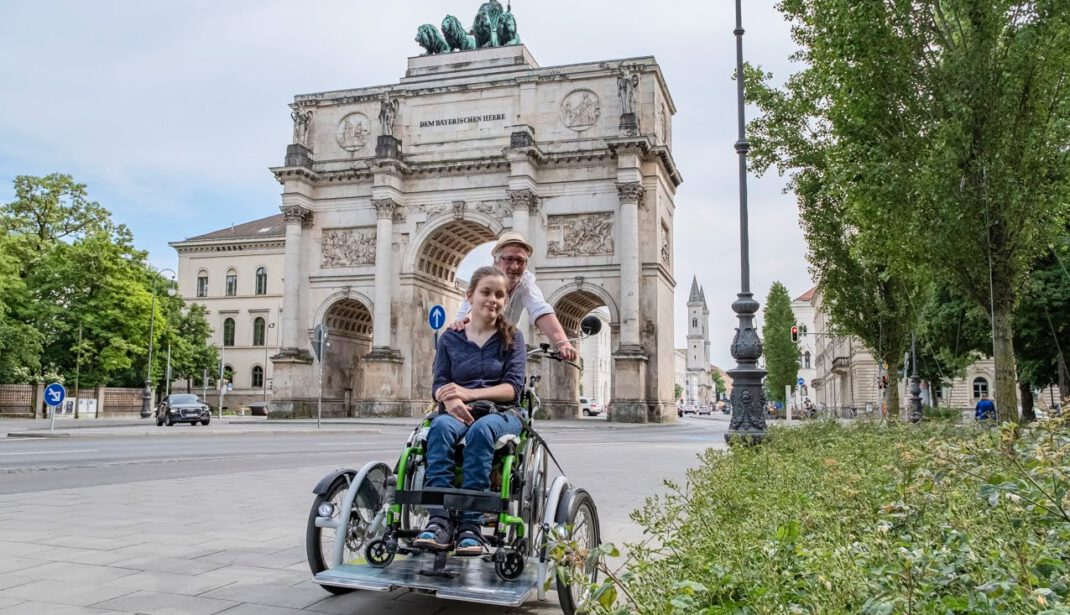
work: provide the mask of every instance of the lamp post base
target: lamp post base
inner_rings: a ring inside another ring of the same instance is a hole
[[[729,431],[725,435],[726,441],[751,444],[761,443],[766,433],[765,400],[762,382],[767,372],[757,366],[757,361],[761,357],[763,348],[761,341],[753,325],[753,318],[759,306],[750,292],[741,292],[732,307],[737,314],[740,324],[736,332],[731,348],[731,354],[737,361],[737,366],[726,373],[732,378],[733,386],[731,397],[732,413]]]
[[[152,417],[152,402],[153,394],[150,381],[146,381],[144,386],[143,395],[143,402],[140,414],[140,418],[144,419]]]

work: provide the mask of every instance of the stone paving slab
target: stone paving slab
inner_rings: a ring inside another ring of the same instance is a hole
[[[225,611],[240,604],[236,602],[198,596],[189,596],[169,593],[146,591],[137,591],[114,599],[103,601],[95,605],[98,608],[106,608],[134,612],[147,615],[211,615]]]
[[[132,612],[86,607],[73,606],[51,603],[24,602],[1,610],[2,615],[141,615]]]
[[[89,606],[102,601],[118,597],[130,593],[130,589],[107,586],[91,582],[83,582],[55,579],[45,579],[0,591],[0,598],[15,598],[30,601],[64,604],[71,606]],[[39,613],[48,610],[43,608]]]
[[[233,579],[214,575],[210,573],[199,575],[187,575],[164,572],[135,572],[135,573],[108,581],[104,584],[111,586],[150,591],[195,596],[234,583]]]

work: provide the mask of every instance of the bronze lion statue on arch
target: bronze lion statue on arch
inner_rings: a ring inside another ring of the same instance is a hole
[[[458,18],[452,15],[446,15],[442,22],[441,29],[446,43],[450,50],[465,51],[477,49],[474,37],[468,35]]]
[[[490,47],[499,47],[498,33],[500,19],[503,13],[503,8],[498,0],[490,0],[480,6],[473,24],[472,30],[477,48]]]
[[[423,55],[430,55],[450,52],[450,48],[434,25],[430,24],[424,24],[419,26],[417,35],[415,41],[426,50]]]
[[[507,11],[500,17],[498,28],[498,42],[499,46],[517,45],[521,44],[518,34],[515,18],[512,13]]]

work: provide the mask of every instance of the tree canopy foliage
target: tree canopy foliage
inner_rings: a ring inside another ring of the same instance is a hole
[[[752,68],[747,73],[748,91],[765,114],[751,124],[758,171],[774,166],[791,177],[789,187],[797,193],[816,279],[829,301],[831,318],[874,350],[872,330],[878,328],[881,341],[901,349],[935,283],[946,283],[983,312],[993,333],[996,368],[996,404],[1002,420],[1017,420],[1014,314],[1038,257],[1065,225],[1070,197],[1070,83],[1070,11],[1058,0],[888,0],[880,3],[845,0],[784,0],[777,6],[792,24],[792,36],[801,48],[794,58],[806,65],[778,88],[769,85],[770,76]],[[852,322],[851,309],[862,316]]]
[[[15,179],[15,200],[0,206],[0,226],[6,231],[0,242],[0,382],[13,383],[58,379],[73,383],[77,371],[80,386],[136,386],[144,381],[151,319],[155,320],[153,331],[155,348],[173,345],[173,360],[182,376],[212,365],[215,350],[207,346],[210,332],[201,306],[186,307],[180,298],[168,296],[171,280],[160,275],[147,263],[147,253],[134,247],[132,233],[123,225],[113,223],[108,210],[88,198],[86,187],[66,175],[54,174],[43,177],[21,176]],[[162,352],[153,355],[153,380],[163,377]]]
[[[791,327],[796,324],[791,307],[791,300],[786,287],[777,281],[772,284],[763,308],[763,328],[762,333],[766,372],[766,386],[770,400],[785,403],[785,387],[794,389],[798,372],[800,352],[798,346],[791,338]]]

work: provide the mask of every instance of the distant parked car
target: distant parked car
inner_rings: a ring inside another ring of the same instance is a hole
[[[156,415],[156,423],[158,427],[165,424],[169,426],[182,422],[187,423],[208,425],[210,421],[209,407],[194,394],[172,394],[167,397],[157,406]]]
[[[597,416],[602,413],[602,406],[597,400],[584,397],[580,397],[579,403],[583,416]]]
[[[700,405],[698,407],[697,414],[702,415],[712,415],[712,405]]]

